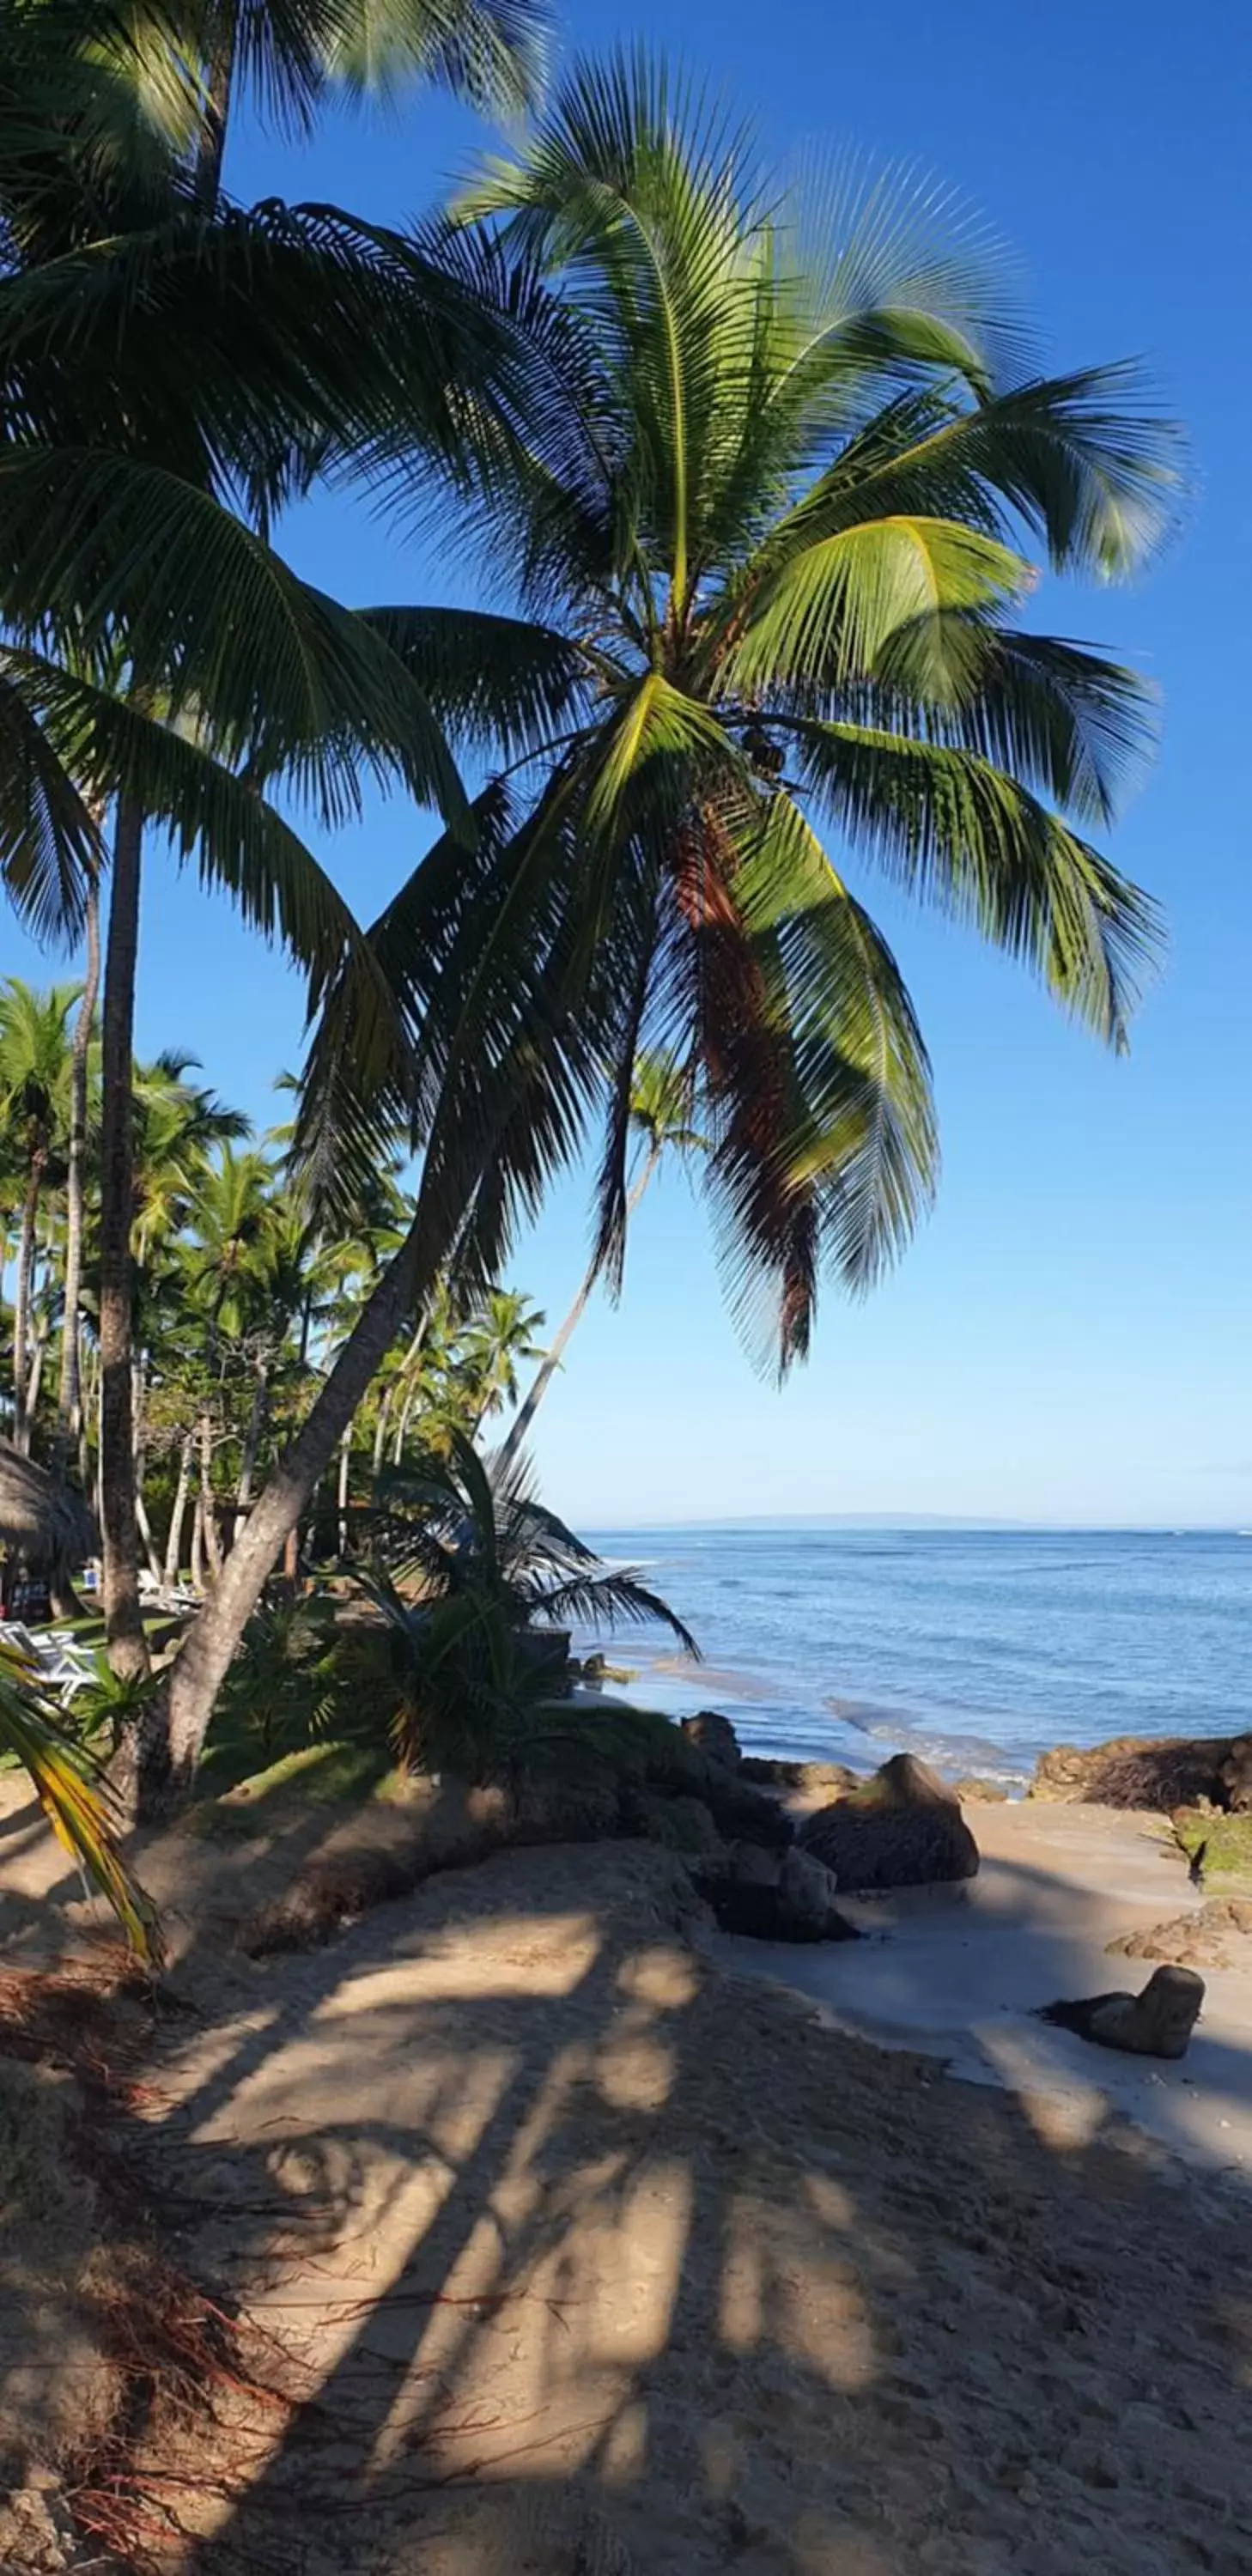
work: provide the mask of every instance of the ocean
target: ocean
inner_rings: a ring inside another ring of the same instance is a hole
[[[772,1522],[589,1532],[608,1561],[637,1568],[694,1630],[705,1660],[692,1667],[659,1629],[630,1629],[593,1641],[635,1676],[628,1695],[676,1715],[714,1706],[731,1717],[747,1750],[873,1767],[893,1750],[912,1750],[951,1776],[973,1771],[1018,1788],[1043,1750],[1061,1741],[1085,1746],[1118,1734],[1216,1734],[1252,1727],[1249,1615],[1252,1611],[1252,1533],[861,1526]]]

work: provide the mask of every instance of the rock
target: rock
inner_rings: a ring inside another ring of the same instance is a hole
[[[754,1785],[802,1793],[811,1797],[823,1795],[829,1800],[849,1794],[861,1785],[861,1776],[841,1764],[765,1757],[743,1756],[740,1765],[740,1778]]]
[[[1008,1788],[1001,1783],[972,1774],[956,1782],[953,1794],[962,1803],[970,1802],[993,1803],[1007,1802],[1009,1795]]]
[[[966,1879],[978,1873],[978,1847],[962,1815],[959,1801],[933,1771],[910,1755],[895,1756],[857,1790],[807,1819],[800,1829],[800,1845],[832,1869],[842,1889],[863,1891]]]
[[[631,1787],[623,1790],[621,1801],[621,1828],[628,1835],[642,1835],[672,1850],[720,1860],[725,1850],[710,1809],[702,1799],[687,1795],[667,1795]]]
[[[1199,1908],[1154,1925],[1139,1927],[1107,1943],[1107,1954],[1166,1961],[1171,1964],[1193,1968],[1223,1969],[1236,1964],[1227,1942],[1252,1934],[1252,1903],[1236,1900],[1210,1900]]]
[[[1086,1750],[1062,1745],[1042,1755],[1026,1793],[1031,1798],[1070,1803],[1089,1803],[1164,1813],[1209,1802],[1224,1807],[1233,1797],[1247,1794],[1252,1804],[1252,1738],[1245,1736],[1214,1739],[1149,1739],[1125,1736]],[[1230,1764],[1229,1781],[1221,1776]]]
[[[1217,1779],[1218,1803],[1232,1814],[1252,1813],[1252,1734],[1234,1739],[1225,1758],[1218,1766]]]
[[[752,1938],[796,1943],[859,1937],[835,1905],[835,1882],[831,1872],[809,1854],[794,1847],[780,1854],[750,1842],[735,1845],[723,1872],[697,1872],[695,1884],[723,1930]]]
[[[1185,2055],[1205,1995],[1204,1979],[1185,1967],[1166,1965],[1157,1968],[1140,1994],[1115,1992],[1083,2000],[1061,2001],[1039,2008],[1038,2017],[1054,2026],[1066,2028],[1092,2043],[1125,2052],[1177,2061]]]
[[[731,1775],[722,1764],[705,1760],[700,1767],[702,1776],[688,1784],[708,1804],[721,1837],[728,1842],[746,1840],[780,1852],[794,1840],[793,1824],[775,1799],[741,1782],[737,1775]]]
[[[709,1759],[733,1771],[738,1771],[743,1758],[734,1727],[724,1715],[713,1711],[703,1711],[681,1720],[681,1732],[693,1747]]]

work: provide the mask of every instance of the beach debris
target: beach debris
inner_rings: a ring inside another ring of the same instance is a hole
[[[1054,2026],[1068,2029],[1091,2043],[1126,2052],[1174,2060],[1184,2057],[1205,1996],[1205,1980],[1188,1968],[1165,1964],[1156,1969],[1141,1993],[1113,1992],[1086,1999],[1055,2002],[1038,2008],[1037,2017]]]
[[[796,1943],[857,1938],[855,1929],[840,1912],[835,1901],[837,1890],[834,1874],[812,1855],[796,1847],[781,1852],[743,1841],[732,1848],[724,1870],[696,1873],[697,1890],[710,1906],[720,1929],[751,1938]]]
[[[732,1770],[738,1770],[742,1760],[742,1753],[733,1724],[724,1714],[709,1710],[681,1719],[681,1731],[689,1743],[708,1759]]]
[[[897,1755],[865,1782],[805,1820],[800,1829],[801,1846],[831,1868],[844,1891],[865,1891],[964,1880],[977,1874],[980,1854],[955,1794],[929,1767],[911,1755]]]

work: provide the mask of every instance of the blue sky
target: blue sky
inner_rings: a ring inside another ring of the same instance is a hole
[[[963,191],[1019,253],[1046,360],[1058,366],[1142,354],[1191,434],[1196,492],[1184,540],[1133,590],[1047,594],[1051,625],[1109,648],[1153,676],[1165,698],[1164,748],[1113,843],[1116,859],[1164,902],[1172,939],[1166,971],[1144,1006],[1129,1061],[1105,1059],[1017,971],[855,875],[898,947],[934,1057],[946,1160],[939,1205],[899,1272],[863,1307],[827,1297],[812,1361],[782,1393],[755,1380],[722,1310],[704,1214],[679,1174],[658,1183],[632,1237],[624,1302],[588,1314],[542,1416],[536,1452],[549,1499],[588,1523],[791,1512],[941,1512],[1065,1521],[1252,1523],[1247,997],[1252,948],[1247,806],[1237,753],[1248,732],[1246,602],[1252,568],[1252,485],[1247,474],[1249,201],[1244,172],[1252,30],[1215,0],[1188,9],[1057,0],[1047,10],[1005,11],[1001,0],[901,0],[891,13],[688,0],[639,11],[578,0],[564,12],[563,51],[641,32],[712,76],[755,120],[773,158],[824,139],[920,166]],[[241,934],[224,904],[154,871],[144,917],[139,1043],[193,1047],[221,1092],[265,1122],[272,1076],[299,1051],[299,991],[278,960]],[[423,209],[480,139],[468,116],[427,98],[385,122],[338,114],[299,149],[241,125],[227,174],[237,193],[332,198],[388,219]],[[452,569],[339,502],[313,504],[286,533],[300,567],[350,601],[452,596]],[[390,806],[322,852],[366,916],[413,863],[427,832],[422,818]],[[513,1270],[555,1321],[578,1282],[587,1235],[584,1193],[557,1193]],[[55,973],[4,921],[0,972]]]

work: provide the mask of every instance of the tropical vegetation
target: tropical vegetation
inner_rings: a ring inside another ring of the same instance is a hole
[[[524,0],[316,0],[280,11],[224,0],[86,9],[67,0],[2,0],[0,36],[0,722],[13,749],[0,802],[0,874],[28,926],[89,952],[77,1018],[61,988],[0,1028],[0,1085],[14,1260],[14,1437],[34,1441],[51,1402],[34,1358],[57,1323],[47,1226],[64,1224],[57,1452],[98,1469],[110,1662],[122,1678],[146,1673],[138,1569],[177,1566],[189,1510],[209,1591],[173,1667],[127,1728],[132,1779],[152,1802],[187,1788],[249,1620],[297,1535],[349,1552],[359,1489],[439,1446],[485,1530],[476,1452],[537,1328],[501,1282],[518,1222],[591,1143],[599,1156],[591,1260],[571,1326],[598,1278],[619,1286],[628,1219],[667,1142],[689,1158],[712,1210],[730,1299],[752,1350],[783,1372],[808,1351],[823,1277],[861,1292],[902,1249],[936,1185],[938,1145],[928,1057],[902,972],[864,897],[874,871],[1021,960],[1087,1029],[1120,1048],[1157,933],[1153,907],[1099,846],[1152,734],[1152,698],[1133,671],[1029,622],[1040,569],[1113,581],[1136,574],[1177,516],[1178,444],[1128,367],[1041,372],[986,239],[951,206],[895,177],[782,187],[738,130],[641,54],[575,66],[512,149],[480,164],[448,214],[405,234],[335,208],[237,207],[227,194],[229,113],[240,88],[307,122],[330,82],[434,73],[482,104],[535,104],[537,19]],[[185,1060],[136,1077],[132,1049],[139,885],[146,861],[194,861],[307,975],[313,1033],[282,1155],[220,1130],[196,1141]],[[354,478],[405,525],[421,515],[480,585],[477,606],[343,608],[307,584],[275,548],[281,513],[319,477]],[[378,783],[443,813],[443,829],[374,924],[360,926],[288,812],[328,832]],[[482,1693],[505,1687],[482,1606],[451,1582],[410,1647],[466,1623],[483,1646]],[[97,1137],[89,1132],[96,889],[107,882]]]

